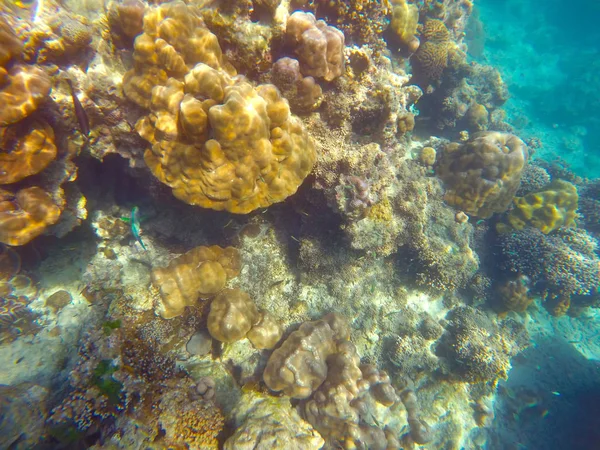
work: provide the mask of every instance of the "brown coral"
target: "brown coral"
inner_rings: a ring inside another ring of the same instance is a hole
[[[529,154],[526,145],[517,137],[511,134],[498,132],[482,132],[475,135],[463,144],[449,144],[443,151],[437,166],[437,174],[444,181],[446,188],[445,201],[471,215],[483,218],[487,218],[496,213],[505,212],[520,184],[521,173],[527,162]]]
[[[255,304],[248,294],[238,289],[225,289],[212,301],[207,321],[207,327],[212,337],[222,342],[234,342],[243,339],[257,321],[259,316]]]
[[[327,81],[331,81],[343,74],[345,69],[344,50],[344,34],[336,28],[329,26],[322,20],[317,20],[313,14],[300,11],[296,11],[288,18],[286,30],[286,37],[301,62],[301,72],[306,76],[321,77]]]
[[[327,358],[336,352],[338,343],[345,341],[349,338],[349,328],[340,317],[332,313],[319,320],[303,323],[298,330],[292,333],[279,348],[274,351],[268,361],[263,376],[265,383],[271,390],[283,392],[291,397],[301,399],[309,397],[325,380],[327,376]]]
[[[28,126],[12,126],[0,130],[0,166],[0,184],[11,184],[42,171],[55,159],[57,151],[54,141],[54,133],[51,127],[45,123],[39,122]]]
[[[141,106],[150,109],[152,98],[153,86],[164,85],[169,77],[181,78],[198,63],[203,63],[215,69],[223,69],[234,75],[234,69],[225,61],[216,36],[207,29],[194,8],[186,5],[181,1],[164,4],[147,10],[144,16],[143,34],[136,37],[134,44],[134,68],[126,73],[123,80],[123,90],[127,97]]]
[[[59,207],[55,204],[50,196],[42,189],[38,187],[32,187],[19,190],[16,194],[0,189],[0,242],[10,245],[23,245],[39,235],[49,226],[57,222],[61,212]]]
[[[50,92],[51,86],[50,78],[43,70],[35,66],[17,65],[6,71],[0,67],[0,103],[2,107],[0,110],[0,126],[6,126],[17,122],[28,116],[37,109],[40,104],[45,100]]]
[[[311,170],[316,157],[312,142],[298,119],[290,115],[288,104],[273,85],[261,85],[255,88],[243,77],[231,77],[228,63],[224,59],[216,37],[206,29],[192,7],[177,2],[162,5],[147,12],[144,21],[144,33],[136,38],[134,56],[135,68],[124,77],[124,89],[127,96],[142,106],[149,108],[153,111],[137,123],[136,128],[142,137],[152,143],[152,148],[145,153],[144,159],[154,175],[172,188],[176,197],[190,204],[238,213],[246,213],[282,200],[293,194]]]
[[[448,30],[442,21],[433,19],[425,22],[421,35],[422,42],[411,59],[413,66],[415,77],[427,84],[440,78],[448,63],[449,54],[452,44]]]
[[[182,315],[186,306],[195,306],[199,297],[209,297],[216,294],[223,289],[228,279],[237,276],[240,270],[240,262],[239,255],[236,249],[229,247],[224,249],[218,246],[197,247],[171,261],[167,267],[154,269],[152,273],[152,283],[158,289],[160,296],[158,307],[158,312],[163,318],[168,319]]]

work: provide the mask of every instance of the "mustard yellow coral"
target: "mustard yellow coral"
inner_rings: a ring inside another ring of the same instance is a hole
[[[204,247],[200,246],[193,249],[171,261],[167,267],[153,269],[152,274],[152,283],[159,293],[158,312],[163,318],[168,319],[181,315],[187,306],[195,306],[200,297],[209,297],[215,295],[224,288],[227,280],[238,275],[240,268],[240,261],[239,254],[236,249],[229,247],[224,249],[218,246]]]
[[[273,85],[261,85],[256,88],[243,77],[232,77],[229,66],[224,59],[216,37],[205,28],[195,9],[176,1],[153,9],[144,18],[144,33],[136,38],[134,56],[135,68],[125,76],[124,89],[129,98],[152,111],[137,123],[136,130],[153,146],[143,155],[148,166],[159,180],[171,187],[176,197],[190,204],[237,213],[244,213],[279,202],[294,193],[313,167],[316,157],[313,143],[297,117],[291,116],[288,103]]]
[[[563,226],[569,227],[573,225],[577,216],[576,212],[578,208],[578,197],[577,188],[572,184],[563,180],[556,180],[543,188],[539,191],[530,193],[523,197],[515,197],[513,201],[515,208],[509,212],[506,218],[506,223],[499,223],[497,227],[499,231],[520,230],[529,225],[534,227],[547,234]]]
[[[401,46],[410,52],[414,52],[418,49],[420,42],[416,36],[417,32],[417,27],[419,16],[419,10],[417,6],[408,2],[405,0],[391,0],[392,10],[392,15],[390,23],[390,27],[400,42]]]

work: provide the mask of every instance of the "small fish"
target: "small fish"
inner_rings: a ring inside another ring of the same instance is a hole
[[[71,93],[75,112],[79,125],[80,130],[86,139],[89,137],[90,130],[89,121],[87,114],[84,109],[75,92],[72,81],[71,79],[67,78],[66,80],[69,86]]]
[[[560,396],[561,394],[561,393],[556,391],[552,391],[551,393],[556,396]]]
[[[139,208],[136,206],[134,206],[131,211],[131,215],[129,221],[132,233],[135,238],[140,244],[145,251],[147,251],[147,249],[141,238],[141,231],[139,221]]]

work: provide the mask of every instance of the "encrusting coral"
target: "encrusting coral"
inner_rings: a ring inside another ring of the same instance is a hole
[[[265,84],[255,88],[243,77],[232,77],[222,68],[227,67],[215,36],[202,26],[201,20],[194,15],[194,10],[177,1],[148,12],[144,20],[144,33],[136,38],[134,56],[136,68],[125,76],[124,87],[127,96],[152,112],[138,121],[136,128],[140,135],[153,145],[145,154],[145,160],[154,175],[172,188],[176,197],[190,204],[237,213],[245,213],[283,200],[294,193],[311,170],[316,156],[312,142],[299,120],[290,114],[288,102],[280,96],[276,86]],[[198,63],[191,69],[186,62]],[[171,28],[180,23],[176,31]]]
[[[474,135],[464,144],[453,143],[446,146],[440,156],[436,168],[436,173],[444,181],[446,188],[445,201],[471,215],[482,218],[489,218],[492,214],[506,211],[519,187],[521,174],[528,160],[529,154],[528,149],[524,142],[512,134],[497,132],[482,132]]]
[[[171,261],[166,268],[157,268],[152,271],[152,283],[159,293],[157,311],[164,319],[170,319],[182,315],[186,306],[195,306],[199,298],[214,296],[222,290],[228,280],[238,275],[240,270],[240,258],[237,250],[231,247],[223,248],[218,246],[204,247],[200,246],[193,249]]]
[[[506,216],[506,223],[497,223],[498,232],[508,232],[512,230],[520,230],[527,226],[532,226],[541,230],[545,235],[561,227],[569,227],[573,225],[577,216],[576,212],[578,208],[578,194],[576,186],[564,180],[556,180],[539,190],[528,194],[523,197],[515,197],[513,201],[514,207]]]

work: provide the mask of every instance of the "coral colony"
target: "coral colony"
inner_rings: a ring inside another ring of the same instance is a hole
[[[600,181],[577,177],[567,169],[533,156],[540,142],[519,137],[502,109],[509,92],[497,68],[470,60],[464,34],[474,6],[470,0],[232,0],[228,1],[36,0],[0,4],[0,404],[0,448],[187,449],[475,449],[498,443],[494,405],[506,394],[521,412],[533,403],[508,396],[504,382],[519,355],[534,341],[532,322],[574,324],[582,314],[593,321],[599,301]]]

